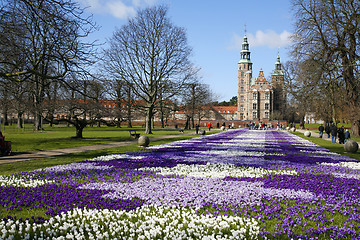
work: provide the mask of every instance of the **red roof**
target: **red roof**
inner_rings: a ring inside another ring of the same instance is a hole
[[[234,114],[237,110],[237,106],[214,106],[212,107],[215,111],[219,112],[220,110],[220,113],[227,113]]]

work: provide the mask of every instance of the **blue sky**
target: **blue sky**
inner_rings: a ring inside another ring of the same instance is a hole
[[[209,85],[219,101],[228,100],[232,97],[237,95],[237,64],[240,59],[240,52],[245,30],[245,25],[251,53],[251,60],[253,64],[253,77],[257,77],[262,68],[266,77],[270,76],[275,64],[278,50],[283,64],[289,59],[288,50],[290,42],[289,38],[293,28],[290,7],[290,0],[226,0],[222,1],[208,0],[77,0],[84,6],[88,7],[86,11],[93,14],[95,22],[102,28],[92,37],[98,39],[102,42],[111,37],[116,28],[126,23],[128,18],[135,15],[137,9],[158,4],[166,4],[169,8],[169,18],[176,26],[183,27],[187,30],[188,43],[193,49],[192,61],[201,69],[200,74],[203,82]]]

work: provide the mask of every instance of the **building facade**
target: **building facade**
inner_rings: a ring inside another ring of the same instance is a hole
[[[279,55],[277,56],[277,60],[275,64],[275,68],[271,76],[271,82],[267,81],[262,70],[261,69],[258,78],[253,78],[252,73],[252,69],[253,65],[250,58],[250,54],[249,43],[245,34],[240,54],[241,58],[238,64],[238,120],[263,121],[268,121],[271,119],[279,119],[284,114],[285,108],[285,100],[286,98],[284,88],[284,71],[282,68]]]

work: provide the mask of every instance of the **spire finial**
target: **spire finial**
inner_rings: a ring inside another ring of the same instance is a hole
[[[246,28],[246,24],[244,24],[244,28],[245,34],[245,36],[247,32]]]

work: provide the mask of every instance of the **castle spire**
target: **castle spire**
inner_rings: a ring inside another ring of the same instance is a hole
[[[275,70],[281,70],[282,68],[280,60],[279,52],[278,50],[277,60],[275,64]]]
[[[251,63],[250,58],[250,54],[249,45],[246,34],[246,24],[245,26],[245,33],[242,45],[242,49],[240,54],[241,56],[240,62],[238,63]]]
[[[275,68],[272,75],[284,75],[284,70],[282,69],[282,65],[280,60],[279,51],[278,49],[277,59],[275,63]]]

